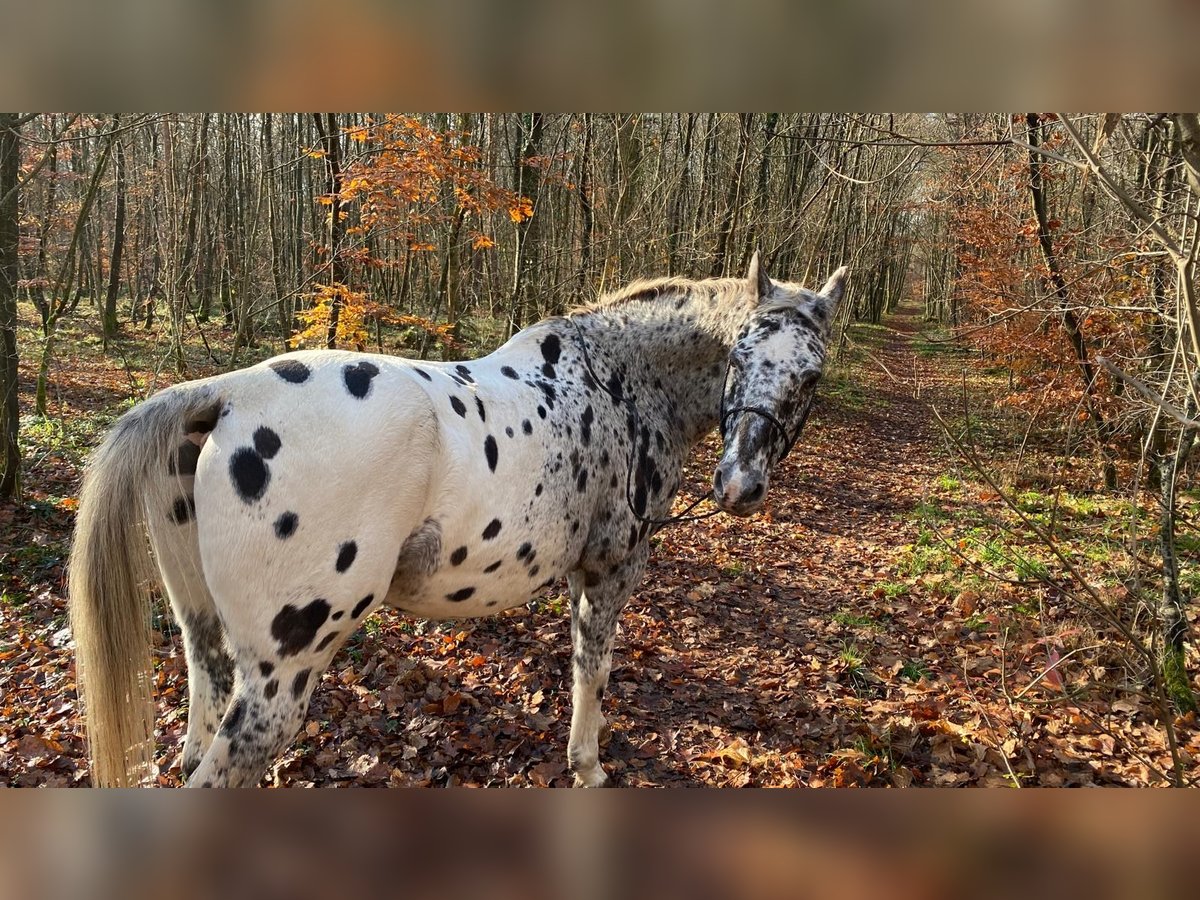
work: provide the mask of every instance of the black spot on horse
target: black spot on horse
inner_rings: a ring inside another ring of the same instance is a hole
[[[530,420],[526,419],[522,421],[522,430],[525,435],[531,435],[533,430]]]
[[[545,407],[540,404],[537,408],[537,412],[540,418],[545,419],[547,415]]]
[[[502,560],[498,560],[486,567],[483,571],[489,574],[499,569],[502,563]]]
[[[461,565],[466,559],[468,554],[468,550],[466,546],[461,546],[452,552],[450,556],[450,561],[452,565],[457,566]]]
[[[368,594],[356,604],[351,613],[352,618],[356,619],[360,617],[366,608],[374,601],[374,594]]]
[[[540,571],[540,566],[535,565],[529,570],[528,574],[530,578],[536,577]]]
[[[503,366],[501,369],[501,374],[508,378],[515,380],[519,380],[519,375],[511,366]]]
[[[335,631],[325,636],[317,645],[314,649],[314,652],[319,652],[325,649],[332,641],[338,637],[339,632]]]
[[[485,440],[484,445],[485,454],[489,468],[494,473],[498,462],[498,446],[493,435],[488,435]]]
[[[367,396],[371,388],[371,380],[378,375],[380,370],[374,363],[365,360],[358,363],[344,366],[343,371],[344,382],[348,390],[354,397],[362,399]]]
[[[532,546],[529,542],[525,542],[519,547],[516,555],[517,559],[523,560],[530,556],[532,552]]]
[[[543,493],[544,489],[544,485],[540,482],[535,489],[535,496],[539,496]]]
[[[271,679],[265,686],[263,692],[264,699],[271,700],[276,696],[279,687],[279,683],[277,679]]]
[[[547,382],[539,380],[536,384],[546,398],[546,405],[553,410],[557,395],[554,387]],[[540,413],[541,407],[538,408]]]
[[[591,570],[584,570],[584,579],[585,587],[594,587],[600,584],[601,580],[601,577],[599,573]]]
[[[552,380],[556,378],[556,371],[553,365],[546,363],[542,367],[542,372],[545,377]]]
[[[278,539],[285,539],[291,536],[295,532],[298,525],[298,517],[296,513],[292,512],[285,512],[278,517],[274,524],[274,530]]]
[[[239,699],[232,704],[227,713],[220,729],[221,733],[227,736],[237,734],[240,729],[241,723],[245,713],[246,705],[243,699]]]
[[[546,363],[553,364],[558,362],[561,354],[561,343],[559,337],[554,334],[549,334],[541,343],[541,351]]]
[[[195,514],[195,502],[193,496],[188,495],[177,498],[174,503],[171,516],[172,520],[177,524],[182,525],[187,523],[193,519]]]
[[[480,418],[481,422],[486,422],[486,410],[483,402],[477,395],[475,398],[475,402],[478,414]]]
[[[256,429],[253,438],[255,448],[263,458],[269,460],[273,458],[281,448],[281,441],[277,433],[273,430],[264,426]]]
[[[638,531],[636,525],[631,525],[630,535],[628,541],[628,549],[632,550],[636,544],[638,539]]]
[[[271,627],[271,634],[279,644],[280,656],[292,656],[309,646],[327,619],[330,611],[330,605],[325,599],[316,599],[300,610],[290,604],[285,605],[273,619]]]
[[[510,426],[505,429],[506,436],[511,439],[515,436],[514,429]]]
[[[470,383],[474,383],[473,377],[469,369],[464,365],[460,364],[455,367],[458,374],[465,380]]]
[[[180,444],[176,454],[171,457],[168,467],[169,475],[189,476],[195,475],[201,448],[189,440]]]
[[[482,533],[483,540],[492,540],[499,535],[502,526],[501,522],[498,518],[491,520]]]
[[[308,366],[296,360],[280,360],[269,364],[270,368],[285,381],[294,384],[304,383],[310,376],[311,372]]]
[[[357,545],[355,541],[349,541],[340,545],[336,563],[336,570],[340,573],[346,572],[355,560],[357,553]]]
[[[602,701],[605,693],[605,686],[601,685],[597,687],[595,696],[597,701]]]
[[[344,611],[340,610],[333,612],[331,618],[333,621],[337,621],[344,617]]]
[[[581,417],[581,440],[585,446],[589,445],[591,440],[591,428],[594,421],[594,412],[590,403],[585,409]]]
[[[580,472],[577,478],[577,492],[584,492],[586,489],[588,477],[588,470],[584,467]]]
[[[255,502],[262,497],[265,492],[270,477],[268,469],[261,455],[255,449],[244,447],[235,451],[230,460],[230,471],[232,480],[239,497],[247,504]]]
[[[274,670],[274,664],[268,661],[264,661],[259,664],[260,672],[263,678],[269,677]]]
[[[619,405],[624,399],[624,386],[622,380],[615,371],[610,377],[607,383],[607,388],[608,392],[612,398],[614,405]]]
[[[292,684],[292,695],[295,700],[299,700],[306,690],[311,672],[311,669],[304,669],[297,673]]]
[[[414,371],[421,377],[427,381],[432,381],[432,376],[427,372],[423,369],[419,367],[414,367]]]
[[[446,599],[453,602],[461,602],[470,598],[475,592],[475,587],[466,587],[447,595],[446,594]]]
[[[466,405],[456,396],[450,396],[450,403],[455,412],[461,417],[465,418],[466,414]]]

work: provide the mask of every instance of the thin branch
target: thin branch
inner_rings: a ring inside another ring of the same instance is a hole
[[[1187,416],[1183,411],[1167,400],[1165,396],[1160,396],[1149,386],[1139,379],[1121,370],[1108,359],[1103,356],[1096,359],[1103,368],[1127,384],[1186,429],[1200,429],[1200,421]]]

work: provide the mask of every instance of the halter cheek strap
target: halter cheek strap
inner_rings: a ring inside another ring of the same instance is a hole
[[[778,464],[790,454],[804,427],[812,407],[811,395],[795,431],[789,435],[788,431],[775,415],[760,406],[741,406],[723,410],[720,425],[723,442],[728,443],[728,430],[727,425],[730,419],[736,415],[747,412],[755,414],[768,421],[772,429],[772,445],[782,438],[783,450],[771,464],[772,467]],[[724,397],[721,404],[724,405]]]

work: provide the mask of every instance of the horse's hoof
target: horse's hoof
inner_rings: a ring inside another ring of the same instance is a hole
[[[606,786],[608,779],[602,767],[597,764],[594,768],[586,772],[575,772],[574,786],[578,788],[598,788]]]

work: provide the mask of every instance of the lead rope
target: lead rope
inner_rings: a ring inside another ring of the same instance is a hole
[[[567,317],[576,332],[582,354],[583,363],[586,371],[593,381],[597,385],[618,405],[626,406],[632,413],[635,425],[634,432],[635,440],[631,442],[628,460],[625,497],[629,510],[636,519],[652,526],[650,533],[652,535],[668,525],[708,518],[723,511],[717,508],[705,513],[690,515],[692,510],[709,497],[705,494],[695,500],[680,513],[663,519],[648,517],[638,512],[634,506],[631,495],[637,432],[641,424],[641,417],[632,397],[618,396],[599,378],[592,365],[586,339],[580,326],[574,319]]]

